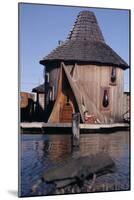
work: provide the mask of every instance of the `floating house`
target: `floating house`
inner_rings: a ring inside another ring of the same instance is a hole
[[[81,123],[110,123],[121,122],[123,119],[123,104],[124,70],[129,67],[127,63],[110,47],[106,43],[96,18],[93,12],[83,11],[78,15],[73,27],[66,40],[60,44],[51,52],[40,61],[40,64],[44,65],[46,70],[45,77],[45,107],[47,115],[46,121],[53,123],[61,123],[72,122],[72,113],[80,113],[80,117]]]

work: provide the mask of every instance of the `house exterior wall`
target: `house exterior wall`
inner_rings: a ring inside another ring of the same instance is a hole
[[[44,111],[45,108],[45,97],[44,93],[39,93],[39,104]]]
[[[122,120],[123,110],[123,96],[124,70],[120,68],[116,68],[116,80],[115,84],[111,84],[111,75],[112,67],[110,66],[85,65],[69,65],[65,67],[68,71],[79,93],[81,104],[85,104],[84,105],[89,114],[92,114],[99,118],[102,123],[107,123],[118,122]],[[55,66],[57,67],[50,68],[49,71],[49,83],[52,88],[53,84],[55,88],[54,100],[56,100],[59,81],[60,75],[60,66]],[[108,89],[109,97],[109,105],[107,109],[103,108],[101,104],[102,104],[102,91],[106,88]]]
[[[51,88],[54,87],[54,100],[56,97],[58,86],[59,75],[60,69],[59,67],[55,67],[57,68],[53,68],[50,72],[49,79],[49,83]]]
[[[80,65],[78,66],[77,66],[74,72],[74,81],[78,88],[80,92],[81,96],[81,101],[84,101],[85,106],[89,113],[90,114],[94,114],[98,116],[101,115],[103,119],[104,122],[107,123],[114,121],[120,121],[123,113],[123,81],[124,83],[123,76],[123,70],[120,68],[116,68],[116,81],[115,85],[111,85],[111,81],[110,80],[112,67],[104,66],[87,65],[83,66],[84,65]],[[102,104],[102,91],[105,87],[109,89],[109,109],[102,109],[101,102]],[[73,80],[73,75],[72,78]]]
[[[60,64],[52,64],[49,66],[50,65],[46,66],[46,73],[50,74],[49,75],[49,86],[52,88],[54,85],[54,101],[56,98],[58,87],[58,83],[60,71]]]

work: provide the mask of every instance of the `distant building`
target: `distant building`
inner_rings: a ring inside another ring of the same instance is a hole
[[[26,92],[20,92],[20,120],[23,121],[31,121],[33,120],[34,106],[34,95],[30,93]]]
[[[123,105],[124,107],[123,89],[124,81],[123,83],[124,70],[129,67],[127,63],[110,47],[106,43],[95,16],[93,12],[85,11],[80,12],[72,29],[67,39],[39,62],[46,67],[45,84],[45,99],[46,121],[51,122],[71,122],[73,113],[80,113],[82,123],[108,123],[121,122],[123,119]]]
[[[32,92],[36,93],[36,96],[35,109],[34,117],[36,121],[44,121],[45,113],[44,115],[45,103],[45,84],[42,84],[32,89]]]

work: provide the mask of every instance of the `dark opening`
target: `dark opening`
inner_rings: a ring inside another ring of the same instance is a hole
[[[107,107],[109,105],[109,101],[108,92],[107,90],[104,90],[103,100],[102,105],[103,103],[103,107]]]
[[[116,68],[114,67],[112,67],[111,77],[111,81],[113,84],[116,80]]]
[[[67,105],[69,105],[69,96],[67,96]]]

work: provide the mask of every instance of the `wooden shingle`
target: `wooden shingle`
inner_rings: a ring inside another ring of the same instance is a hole
[[[111,48],[106,44],[102,33],[99,26],[96,18],[93,12],[85,11],[81,11],[83,12],[80,12],[75,22],[72,30],[69,34],[65,42],[56,48],[41,60],[40,63],[44,65],[47,63],[55,61],[65,61],[84,62],[94,64],[94,63],[100,65],[109,65],[113,66],[113,65],[124,69],[128,68],[128,64]]]

